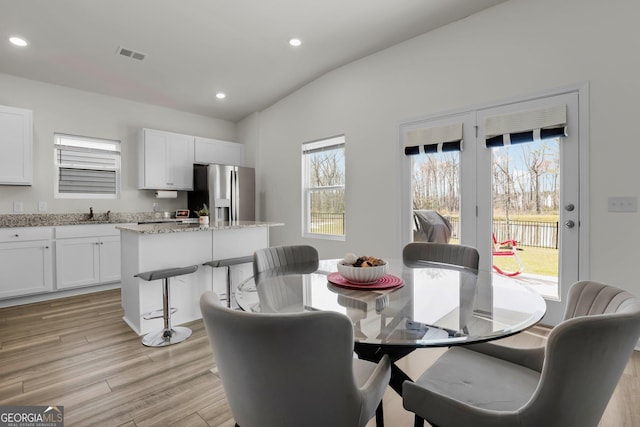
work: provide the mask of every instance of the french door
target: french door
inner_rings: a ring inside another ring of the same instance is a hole
[[[581,151],[581,135],[580,94],[578,89],[563,93],[413,121],[400,125],[400,137],[406,154],[402,166],[403,200],[406,211],[403,216],[403,245],[414,240],[426,240],[425,233],[421,231],[417,213],[436,211],[449,219],[453,230],[450,243],[458,243],[476,247],[480,253],[480,268],[486,270],[495,269],[503,274],[514,275],[540,293],[547,300],[547,314],[543,322],[556,325],[562,318],[566,294],[570,285],[586,273],[579,259],[586,256],[586,224],[581,207],[586,205],[580,194],[586,194],[586,182],[580,182],[580,176],[586,176],[586,158]],[[558,112],[565,122],[549,130],[536,128],[536,120],[553,121]],[[460,149],[446,152],[447,141],[437,142],[432,135],[444,135],[444,139],[455,139],[461,134]],[[500,129],[503,123],[517,130],[533,119],[533,132],[516,132]],[[446,130],[457,126],[461,128],[455,138]],[[415,156],[415,143],[424,145]],[[496,121],[501,135],[494,137]],[[458,182],[453,182],[452,174],[457,175]]]

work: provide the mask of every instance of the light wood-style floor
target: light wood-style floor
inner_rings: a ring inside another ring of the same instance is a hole
[[[202,322],[192,322],[193,336],[181,344],[164,348],[149,348],[142,346],[140,339],[122,320],[119,290],[109,291],[39,303],[0,309],[0,405],[64,405],[66,426],[234,426],[220,380],[212,371],[215,367]],[[605,427],[640,426],[640,352],[635,351],[599,426]],[[404,410],[399,396],[389,388],[384,398],[385,424],[390,427],[413,426],[413,416]],[[399,362],[400,367],[415,378],[444,351],[440,349],[420,349]],[[529,331],[505,340],[512,346],[533,346],[543,342],[547,329],[534,328]],[[373,419],[367,426],[375,426]]]

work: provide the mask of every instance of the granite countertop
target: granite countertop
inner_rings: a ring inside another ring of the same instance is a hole
[[[116,228],[125,231],[141,234],[160,234],[165,233],[188,232],[211,231],[229,229],[237,229],[261,227],[283,226],[285,223],[250,221],[238,221],[228,222],[211,223],[208,225],[204,225],[188,223],[156,223],[129,225],[116,226]]]
[[[0,215],[0,228],[25,227],[46,227],[72,225],[113,224],[119,224],[134,223],[154,221],[177,221],[179,220],[165,218],[161,213],[151,212],[127,213],[101,213],[95,213],[93,218],[89,220],[89,215],[85,213],[41,214],[6,214]]]

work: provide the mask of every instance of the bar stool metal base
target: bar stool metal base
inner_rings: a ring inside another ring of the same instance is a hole
[[[176,312],[175,308],[170,307],[170,294],[169,279],[175,276],[194,273],[198,268],[197,264],[189,267],[177,268],[170,268],[139,273],[133,276],[148,281],[161,279],[163,284],[163,301],[162,316],[159,315],[160,311],[146,313],[142,316],[147,320],[155,318],[163,318],[164,326],[162,330],[156,332],[152,332],[144,336],[141,344],[151,347],[159,347],[171,345],[179,343],[187,339],[191,336],[192,332],[189,328],[183,327],[173,327],[171,323],[171,315]]]
[[[253,263],[253,255],[248,256],[244,256],[232,258],[216,260],[209,261],[204,263],[203,265],[207,265],[215,268],[226,267],[227,269],[226,298],[227,302],[227,307],[231,308],[232,297],[231,268],[233,266],[246,263]]]
[[[190,328],[178,326],[174,326],[171,329],[152,332],[143,337],[142,344],[149,347],[159,347],[171,345],[179,343],[189,338],[193,334]]]

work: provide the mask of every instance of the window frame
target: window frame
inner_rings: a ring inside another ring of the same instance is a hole
[[[302,168],[302,216],[301,220],[303,237],[342,241],[346,241],[346,157],[345,134],[307,142],[303,142],[301,152]],[[343,234],[328,234],[313,232],[311,230],[311,193],[321,191],[334,191],[337,190],[342,190],[344,199],[343,201],[345,208],[343,225]],[[343,168],[344,180],[343,185],[320,186],[312,187],[310,184],[310,159],[308,154],[320,150],[324,150],[328,151],[341,148],[344,160]]]
[[[66,134],[62,133],[54,133],[53,155],[54,159],[54,199],[116,199],[120,198],[121,185],[121,141],[102,138],[90,137]],[[115,193],[98,193],[80,192],[76,193],[60,192],[60,174],[61,169],[67,169],[105,171],[115,171]],[[93,167],[86,164],[60,163],[60,149],[66,149],[69,151],[74,151],[112,156],[113,163],[113,167],[103,166],[104,167],[97,166]]]

